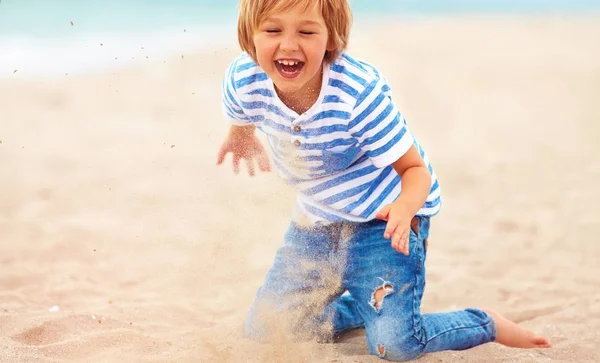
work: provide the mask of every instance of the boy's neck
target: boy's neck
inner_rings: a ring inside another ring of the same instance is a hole
[[[301,89],[296,92],[286,93],[282,92],[275,87],[276,91],[281,101],[288,107],[300,115],[307,111],[315,104],[319,97],[321,90],[323,75],[323,70]]]

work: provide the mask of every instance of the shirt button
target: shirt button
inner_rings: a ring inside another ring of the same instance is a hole
[[[299,125],[295,125],[297,126],[294,126],[293,131],[297,133],[301,131],[301,127]]]
[[[299,147],[301,146],[301,142],[298,140],[296,140],[293,142],[294,146]]]

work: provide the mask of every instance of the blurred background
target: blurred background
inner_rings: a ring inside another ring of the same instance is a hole
[[[11,75],[15,68],[20,68],[20,75],[77,72],[103,67],[122,66],[145,60],[147,56],[164,56],[174,52],[213,46],[234,41],[235,35],[237,0],[129,0],[124,1],[108,0],[89,0],[83,1],[67,0],[55,1],[33,0],[3,0],[0,4],[0,77]],[[428,1],[406,0],[379,0],[376,5],[367,0],[351,0],[355,18],[355,33],[375,19],[410,19],[435,16],[475,14],[586,14],[600,11],[600,0],[432,0]],[[36,62],[42,57],[45,62]]]

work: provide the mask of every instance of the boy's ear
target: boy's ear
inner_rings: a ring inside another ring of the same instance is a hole
[[[337,46],[334,41],[330,39],[328,42],[326,50],[330,52],[332,52],[336,50],[337,48]]]

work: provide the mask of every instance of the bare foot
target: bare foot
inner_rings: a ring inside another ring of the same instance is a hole
[[[496,324],[497,332],[496,342],[509,347],[520,348],[550,348],[551,346],[545,338],[538,336],[534,333],[505,318],[494,310],[488,309],[481,309],[492,317]]]

